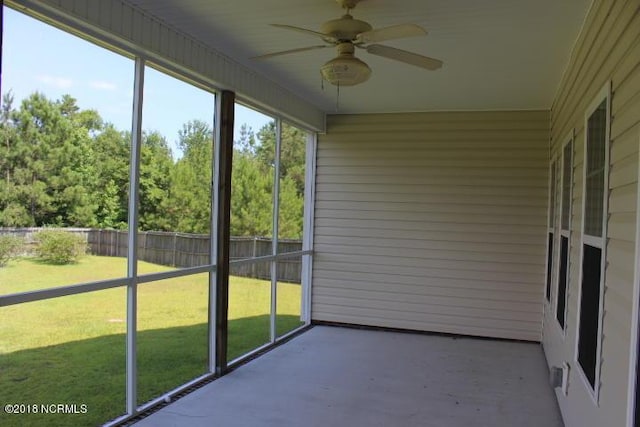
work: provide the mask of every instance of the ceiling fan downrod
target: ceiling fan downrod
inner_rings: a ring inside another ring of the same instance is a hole
[[[347,13],[351,10],[356,7],[356,5],[362,0],[336,0],[337,2],[342,8],[347,10]]]

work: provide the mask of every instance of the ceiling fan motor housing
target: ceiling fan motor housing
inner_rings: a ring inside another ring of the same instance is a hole
[[[351,15],[347,14],[338,19],[330,20],[321,25],[321,32],[339,41],[352,41],[356,39],[358,35],[372,30],[372,26],[366,22],[354,19]]]

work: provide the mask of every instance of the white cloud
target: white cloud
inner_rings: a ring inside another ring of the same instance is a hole
[[[105,81],[91,81],[89,84],[92,88],[100,90],[110,91],[114,91],[117,89],[117,85],[114,83],[109,82]]]
[[[36,78],[40,82],[48,85],[53,86],[59,89],[66,89],[70,88],[73,84],[73,80],[69,78],[58,77],[54,76],[46,75],[41,75]]]

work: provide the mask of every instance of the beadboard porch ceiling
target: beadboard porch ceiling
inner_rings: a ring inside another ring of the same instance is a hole
[[[376,28],[403,23],[416,23],[428,29],[429,36],[390,41],[383,44],[444,60],[443,69],[432,72],[371,55],[361,50],[355,53],[374,70],[370,81],[355,87],[341,88],[339,100],[339,113],[354,113],[461,110],[494,110],[549,109],[592,0],[457,0],[363,0],[352,12],[355,18],[367,21]],[[326,84],[322,90],[319,66],[335,56],[335,49],[323,49],[257,61],[249,58],[257,55],[319,44],[313,37],[272,27],[270,23],[290,24],[318,31],[324,21],[340,17],[343,12],[335,0],[245,0],[241,1],[203,0],[125,0],[131,4],[260,73],[297,94],[327,113],[336,113],[336,88]]]

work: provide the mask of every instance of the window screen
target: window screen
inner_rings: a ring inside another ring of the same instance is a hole
[[[547,253],[548,257],[547,262],[547,266],[546,289],[546,297],[547,301],[550,301],[551,282],[553,257],[553,247],[554,233],[548,233],[548,248]]]
[[[578,335],[578,362],[592,388],[596,390],[597,357],[599,344],[600,298],[603,271],[601,265],[605,243],[603,225],[606,213],[604,207],[607,188],[605,184],[608,167],[606,159],[608,116],[607,100],[605,98],[587,119],[586,128],[584,200],[584,234],[593,237],[583,244],[581,296]]]
[[[636,379],[635,395],[634,422],[634,427],[640,427],[640,361],[639,359],[636,363],[636,369],[635,373]],[[640,339],[637,345],[637,354],[640,355]]]
[[[573,172],[572,165],[572,158],[573,152],[572,147],[572,143],[568,143],[564,149],[562,179],[562,197],[561,226],[563,230],[568,230],[570,223],[571,201],[572,173]]]
[[[549,227],[551,230],[548,234],[547,259],[547,272],[545,294],[547,301],[551,301],[551,285],[553,266],[553,258],[554,260],[553,251],[554,236],[555,218],[555,207],[557,186],[556,185],[556,163],[555,161],[551,163],[550,178],[549,210]]]
[[[595,388],[596,365],[597,353],[597,343],[600,297],[600,287],[601,261],[602,249],[585,244],[583,248],[582,283],[582,288],[580,306],[580,322],[578,348],[578,361],[590,384]]]
[[[550,185],[551,191],[550,190],[549,209],[549,228],[553,228],[555,224],[555,211],[556,189],[556,162],[553,162],[551,166],[551,181]]]
[[[557,304],[556,311],[557,309],[556,317],[563,331],[565,327],[565,315],[566,293],[568,278],[568,253],[569,239],[565,236],[561,236],[560,253],[560,268],[558,286]]]
[[[585,217],[585,226],[584,230],[585,234],[598,237],[602,237],[604,192],[606,136],[607,116],[606,100],[600,104],[589,118],[587,124],[586,192]]]

